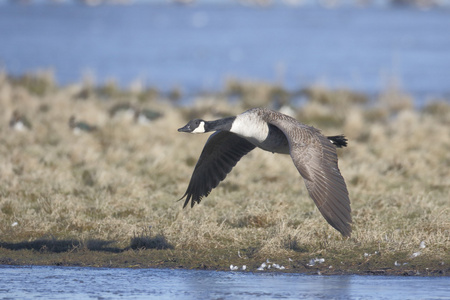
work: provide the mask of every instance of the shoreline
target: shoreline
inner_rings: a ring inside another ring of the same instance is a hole
[[[220,255],[215,256],[208,253],[208,260],[201,262],[206,253],[182,251],[152,250],[125,250],[119,253],[104,252],[84,250],[56,253],[31,250],[7,250],[0,247],[0,264],[12,266],[53,266],[107,268],[160,269],[184,269],[235,272],[266,273],[292,273],[310,275],[373,275],[396,276],[441,277],[450,277],[450,268],[442,262],[436,261],[428,261],[426,258],[408,262],[407,264],[396,266],[391,263],[389,265],[384,263],[383,255],[379,255],[373,263],[368,260],[356,259],[352,262],[342,262],[338,268],[330,267],[330,262],[325,261],[311,266],[307,260],[298,259],[259,259],[255,258],[247,259],[240,258],[236,255],[234,259],[227,260],[221,259],[224,251],[220,251]],[[259,269],[264,262],[266,266],[263,270]],[[230,264],[238,268],[232,270]],[[194,259],[185,259],[185,255]],[[287,264],[281,264],[283,260]],[[386,259],[391,260],[392,256]],[[245,270],[241,269],[245,265]]]

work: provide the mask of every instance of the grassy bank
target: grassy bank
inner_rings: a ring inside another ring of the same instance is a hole
[[[195,163],[208,136],[180,134],[176,130],[193,117],[211,119],[239,113],[250,107],[286,104],[295,96],[279,87],[263,83],[229,81],[222,92],[207,96],[199,96],[191,107],[176,106],[177,90],[164,96],[155,89],[147,89],[137,85],[127,91],[112,84],[97,87],[84,83],[63,87],[56,86],[48,75],[15,78],[2,74],[0,78],[0,239],[0,264],[41,264],[128,267],[167,267],[229,269],[231,264],[254,271],[264,262],[274,271],[279,264],[282,271],[330,274],[343,273],[449,275],[450,266],[450,223],[449,219],[450,159],[450,104],[444,101],[431,102],[420,110],[413,109],[411,97],[398,91],[387,91],[374,99],[349,91],[311,87],[300,92],[309,102],[293,112],[300,121],[318,127],[327,135],[346,134],[350,145],[338,152],[340,169],[347,183],[353,210],[353,235],[346,240],[327,224],[315,207],[289,157],[255,150],[241,160],[224,182],[196,207],[182,210],[182,202],[176,202],[185,191]],[[124,110],[120,113],[118,103],[156,111],[163,115],[147,124],[140,124]],[[7,126],[14,111],[28,118],[31,128],[19,131]],[[96,130],[75,134],[68,124],[71,116],[96,126]]]

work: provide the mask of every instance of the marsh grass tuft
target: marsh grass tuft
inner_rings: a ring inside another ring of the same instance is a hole
[[[146,89],[123,90],[111,83],[100,93],[94,85],[87,83],[63,87],[46,87],[42,94],[24,87],[24,83],[4,74],[0,78],[0,172],[0,253],[4,263],[36,263],[75,264],[99,266],[147,266],[228,269],[230,264],[246,264],[252,272],[266,259],[273,259],[293,272],[352,273],[388,272],[397,273],[448,274],[450,263],[450,231],[448,197],[450,186],[450,108],[448,101],[431,102],[421,110],[411,108],[411,97],[404,93],[385,92],[369,101],[361,94],[316,87],[303,107],[293,109],[300,121],[318,127],[327,135],[345,134],[349,140],[348,148],[338,150],[340,169],[347,183],[352,205],[353,235],[345,240],[325,222],[308,195],[303,182],[289,157],[256,150],[243,157],[226,179],[194,208],[182,209],[182,202],[176,202],[185,191],[197,159],[208,136],[179,134],[176,130],[190,118],[212,119],[240,113],[252,105],[276,106],[272,101],[285,101],[286,94],[274,84],[235,81],[216,95],[203,95],[190,107],[176,107],[158,91],[142,96]],[[109,109],[123,102],[131,103],[159,112],[163,115],[149,124],[139,124],[130,119],[110,118]],[[75,135],[67,124],[71,114],[96,125],[99,130]],[[28,117],[33,126],[30,130],[17,131],[7,126],[15,109]],[[324,257],[327,265],[308,267],[308,262],[317,257]],[[227,92],[242,95],[231,106],[227,100]],[[418,248],[423,240],[426,248]],[[141,230],[151,226],[151,231]]]
[[[264,214],[260,214],[256,215],[249,215],[241,216],[235,220],[231,220],[227,223],[232,227],[240,228],[244,228],[248,227],[251,228],[265,228],[273,226],[275,224],[275,220],[271,219],[270,215]]]
[[[30,73],[20,76],[8,76],[8,80],[13,86],[25,88],[30,94],[38,96],[43,96],[51,91],[56,88],[55,85],[53,73],[52,71],[46,71],[42,70],[37,72]]]
[[[4,215],[8,216],[12,216],[14,213],[14,208],[11,202],[5,202],[1,207],[1,211]]]
[[[152,235],[151,231],[152,230],[148,229],[139,234],[134,236],[131,240],[130,244],[130,248],[135,250],[150,249],[156,249],[160,250],[167,249],[172,249],[175,247],[169,243],[163,233],[155,234],[157,235]]]
[[[283,240],[284,248],[288,250],[292,250],[296,252],[304,252],[304,253],[308,252],[308,249],[300,244],[298,241],[298,239],[290,235],[289,235]]]

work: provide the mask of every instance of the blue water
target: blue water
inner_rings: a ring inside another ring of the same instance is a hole
[[[78,81],[88,73],[94,74],[99,84],[108,78],[114,78],[122,84],[127,85],[137,79],[164,90],[179,85],[186,93],[221,88],[226,78],[233,77],[281,82],[287,88],[294,89],[317,83],[332,87],[345,87],[373,94],[384,90],[394,82],[408,92],[421,99],[450,95],[450,9],[421,10],[412,8],[375,7],[359,8],[354,6],[331,10],[311,6],[305,7],[273,6],[265,9],[229,4],[183,6],[160,4],[121,6],[44,5],[0,5],[0,65],[10,73],[19,74],[38,69],[53,69],[58,82],[64,84]]]
[[[393,299],[450,299],[450,277],[429,278],[425,277],[349,276],[317,276],[293,274],[223,272],[187,270],[155,269],[120,269],[34,266],[26,267],[0,266],[0,299],[29,299],[33,298],[56,299],[115,299],[119,298],[136,299],[247,299],[259,297],[263,299]]]

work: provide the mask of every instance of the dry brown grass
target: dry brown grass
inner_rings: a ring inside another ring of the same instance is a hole
[[[388,266],[393,268],[394,259],[412,264],[421,257],[434,267],[442,263],[441,269],[448,269],[450,242],[449,200],[450,176],[450,105],[444,101],[430,104],[422,111],[413,110],[403,94],[398,103],[391,103],[386,93],[381,100],[369,104],[359,96],[348,92],[314,91],[320,95],[319,100],[312,99],[298,112],[298,119],[321,128],[326,135],[344,134],[349,137],[349,147],[339,151],[341,171],[348,185],[353,211],[353,236],[345,240],[325,222],[309,197],[302,181],[288,156],[281,156],[257,150],[244,157],[223,183],[196,207],[183,210],[182,203],[176,201],[184,192],[207,135],[195,136],[177,133],[177,129],[193,116],[208,119],[242,112],[247,103],[230,106],[220,96],[204,99],[193,108],[177,108],[144,93],[109,89],[107,98],[92,91],[87,99],[80,99],[79,94],[87,87],[81,84],[57,89],[48,79],[48,86],[28,88],[29,82],[13,81],[3,73],[0,77],[0,204],[0,230],[2,243],[21,243],[47,238],[76,240],[86,244],[90,241],[112,241],[117,247],[158,248],[158,241],[166,243],[165,251],[181,251],[183,255],[217,251],[223,257],[223,251],[252,258],[303,261],[319,256],[349,264],[369,264],[371,259],[363,253],[383,255]],[[121,102],[127,102],[162,111],[164,116],[149,125],[139,125],[128,119],[109,118],[108,111],[113,105]],[[7,126],[13,110],[17,110],[29,118],[33,126],[31,130],[18,133]],[[72,114],[99,127],[96,132],[74,135],[67,124]],[[411,254],[419,251],[421,255],[412,259]],[[423,240],[426,248],[418,248]]]

